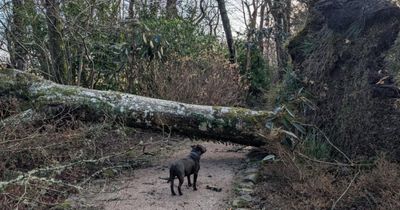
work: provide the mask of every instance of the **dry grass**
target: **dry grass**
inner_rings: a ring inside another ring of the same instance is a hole
[[[184,102],[189,103],[210,105],[233,106],[244,106],[247,93],[248,87],[244,80],[239,73],[239,66],[230,64],[222,55],[208,53],[196,58],[190,57],[179,57],[172,59],[165,63],[159,64],[155,64],[149,67],[151,80],[147,80],[147,84],[142,87],[141,94],[164,99]]]
[[[388,162],[385,158],[381,157],[376,162],[374,166],[369,168],[359,168],[339,166],[327,166],[301,159],[292,159],[284,158],[280,161],[263,165],[261,175],[261,181],[257,186],[255,194],[258,199],[253,203],[255,207],[264,207],[268,209],[333,209],[374,209],[400,209],[400,168],[399,164]]]
[[[21,111],[20,102],[16,98],[8,96],[2,96],[4,97],[0,97],[0,120],[3,119],[4,119],[12,115],[16,114]]]
[[[135,168],[148,165],[156,155],[163,154],[168,151],[162,149],[169,148],[168,137],[161,134],[148,133],[138,130],[130,129],[106,120],[102,123],[83,123],[79,121],[67,120],[62,115],[58,118],[39,122],[34,125],[22,125],[14,127],[0,127],[0,209],[47,209],[61,204],[69,194],[78,192],[81,187],[96,178],[112,178],[117,177],[122,173],[130,173]],[[19,175],[25,175],[22,180],[8,184],[2,189],[1,182],[10,182],[17,179]]]

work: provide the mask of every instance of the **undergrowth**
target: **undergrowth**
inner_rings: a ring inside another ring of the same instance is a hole
[[[65,204],[64,200],[72,193],[77,193],[85,186],[95,179],[112,179],[124,174],[130,174],[135,168],[147,166],[157,156],[168,154],[166,148],[170,147],[168,134],[155,134],[125,127],[122,125],[106,119],[102,122],[98,123],[83,122],[71,119],[68,112],[64,112],[64,114],[51,119],[44,119],[31,124],[20,124],[16,126],[0,126],[0,209],[46,209],[59,207]]]
[[[374,165],[366,168],[343,166],[320,164],[303,158],[290,159],[284,158],[279,161],[263,165],[260,173],[261,179],[256,188],[255,194],[257,198],[253,203],[255,209],[261,208],[274,209],[400,209],[400,182],[397,181],[400,174],[400,166],[395,163],[391,163],[381,156]]]
[[[253,194],[255,199],[252,203],[252,208],[257,209],[386,209],[400,209],[400,183],[397,179],[400,175],[400,164],[390,161],[382,154],[376,158],[355,161],[351,159],[344,153],[338,149],[323,132],[315,126],[303,123],[301,116],[309,114],[318,107],[314,105],[312,96],[303,89],[307,82],[297,76],[295,72],[290,70],[286,73],[284,81],[273,88],[267,97],[276,99],[275,103],[269,104],[269,107],[285,107],[292,117],[286,117],[287,124],[283,124],[283,128],[294,134],[298,143],[289,150],[275,144],[264,149],[269,153],[277,155],[277,161],[266,162],[261,166],[260,179]]]

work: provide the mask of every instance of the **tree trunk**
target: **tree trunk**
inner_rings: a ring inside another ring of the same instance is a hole
[[[248,11],[249,15],[249,19],[250,23],[247,28],[247,38],[246,43],[247,41],[246,55],[245,72],[248,73],[250,72],[251,66],[251,51],[252,45],[253,43],[252,38],[256,30],[256,23],[258,11],[258,6],[256,2],[256,1],[253,0],[253,4],[252,2],[253,8],[253,12],[251,12],[250,5],[246,4]]]
[[[130,0],[129,2],[128,13],[128,17],[132,19],[134,18],[135,14],[135,0]]]
[[[224,0],[217,0],[222,22],[226,37],[227,41],[228,49],[229,49],[230,59],[231,63],[235,63],[235,51],[233,43],[233,38],[230,23],[226,8]]]
[[[266,5],[267,7],[265,0],[263,0],[260,11],[260,20],[258,36],[259,47],[262,54],[264,54],[264,29],[265,13]]]
[[[50,59],[49,55],[48,50],[45,43],[45,33],[40,29],[42,29],[41,25],[41,21],[38,17],[39,15],[37,12],[38,5],[36,5],[36,1],[34,0],[25,0],[24,6],[27,11],[29,20],[29,24],[32,30],[32,34],[33,40],[35,44],[31,49],[33,54],[33,56],[37,58],[39,63],[39,69],[43,72],[42,75],[47,79],[51,79]],[[34,65],[33,68],[35,68]]]
[[[52,70],[53,68],[52,74],[53,80],[59,83],[64,84],[69,84],[71,81],[70,75],[68,69],[62,32],[62,24],[60,19],[59,10],[59,4],[58,0],[46,0],[45,4],[47,19],[50,52],[52,60]]]
[[[211,138],[221,141],[236,143],[246,145],[259,146],[264,145],[270,141],[280,138],[280,135],[272,135],[270,125],[276,117],[276,113],[268,111],[255,111],[242,108],[196,105],[164,100],[150,98],[117,92],[109,91],[101,91],[72,86],[62,85],[51,82],[21,71],[10,69],[0,71],[0,95],[13,95],[20,98],[29,99],[33,104],[33,110],[39,112],[49,114],[61,114],[53,110],[74,110],[74,116],[80,116],[84,120],[98,121],[106,116],[118,121],[123,122],[126,126],[141,127],[161,130],[174,131],[184,135],[192,137]],[[278,134],[281,132],[272,132]]]
[[[278,68],[279,68],[278,73],[278,77],[280,80],[282,79],[288,64],[289,55],[287,50],[284,46],[284,43],[290,35],[290,20],[291,0],[279,0],[275,1],[269,0],[268,2],[271,9],[271,13],[274,19],[274,24],[275,40],[277,60]]]
[[[23,0],[14,0],[12,1],[13,7],[13,11],[12,9],[13,14],[12,19],[11,30],[12,50],[10,54],[10,58],[12,66],[17,69],[24,70],[25,70],[26,64],[25,57],[26,59],[26,52],[22,44],[25,31],[25,27],[23,18],[22,14],[23,10]]]
[[[160,6],[160,0],[153,0],[151,1],[150,2],[149,9],[151,16],[151,17],[155,18],[157,17]]]
[[[166,7],[166,17],[169,19],[177,18],[178,17],[177,4],[177,0],[167,0]]]

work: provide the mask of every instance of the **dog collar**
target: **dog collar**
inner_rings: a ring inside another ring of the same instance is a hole
[[[191,158],[195,160],[199,160],[200,159],[200,155],[197,153],[192,151],[189,156]]]

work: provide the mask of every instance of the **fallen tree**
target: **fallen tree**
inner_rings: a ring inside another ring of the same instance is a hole
[[[94,121],[100,120],[107,116],[124,123],[125,126],[139,127],[170,131],[174,131],[189,137],[211,138],[215,140],[255,146],[261,146],[281,135],[271,135],[271,133],[277,134],[281,132],[272,132],[273,122],[280,112],[262,111],[256,111],[242,108],[196,105],[145,97],[113,91],[102,91],[83,88],[75,86],[61,85],[41,78],[28,73],[12,69],[5,69],[0,71],[0,95],[11,95],[28,101],[30,109],[15,117],[4,120],[0,125],[12,124],[16,121],[28,121],[36,112],[48,115],[54,115],[63,110],[72,110],[83,119]]]

